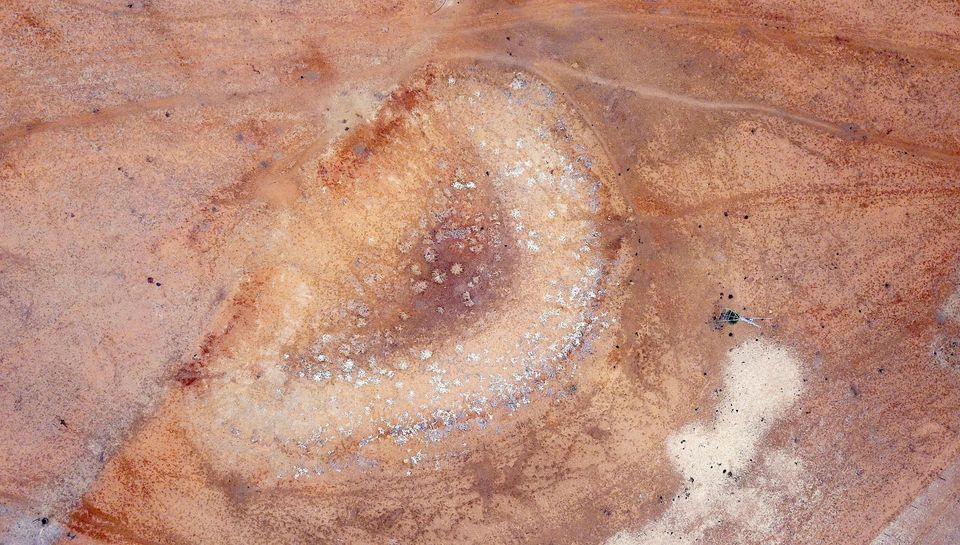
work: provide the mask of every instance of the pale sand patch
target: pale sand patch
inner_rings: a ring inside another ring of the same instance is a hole
[[[722,523],[735,523],[741,531],[744,540],[754,542],[760,537],[769,544],[777,539],[775,534],[781,514],[777,507],[784,498],[799,496],[803,486],[801,462],[787,452],[761,448],[761,439],[790,408],[800,394],[802,383],[800,362],[785,348],[768,340],[745,342],[730,353],[719,401],[712,421],[691,423],[669,438],[666,448],[687,485],[678,492],[671,506],[661,517],[635,532],[623,531],[609,540],[607,545],[663,545],[700,542],[708,530]],[[755,486],[743,486],[741,476],[747,471],[760,475]]]
[[[956,322],[960,322],[960,265],[958,265],[954,273],[954,279],[956,283],[956,289],[952,294],[948,296],[939,309],[939,313],[944,319]]]
[[[949,326],[940,330],[934,337],[930,345],[930,350],[933,360],[941,367],[949,370],[960,371],[960,338],[957,334],[956,326],[960,325],[960,269],[956,275],[958,281],[957,290],[946,298],[938,310],[938,322]]]
[[[955,321],[960,322],[960,287],[958,291],[948,297],[941,308],[941,313],[946,318]]]
[[[871,545],[932,545],[946,543],[960,543],[960,526],[956,525],[960,518],[960,502],[956,501],[960,493],[960,459],[958,459],[937,475],[926,488],[909,503],[903,509],[880,533],[873,541]]]

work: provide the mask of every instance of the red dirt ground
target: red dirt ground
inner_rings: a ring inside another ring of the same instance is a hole
[[[951,544],[960,540],[960,22],[957,3],[929,1],[621,2],[179,2],[9,2],[0,20],[0,275],[0,544],[455,543],[624,544]],[[717,323],[724,308],[760,321]]]

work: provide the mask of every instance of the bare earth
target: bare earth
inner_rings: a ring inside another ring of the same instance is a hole
[[[946,1],[597,2],[535,1],[208,2],[12,0],[0,16],[0,544],[454,544],[956,544],[960,537],[960,4]],[[755,322],[715,319],[727,308]]]

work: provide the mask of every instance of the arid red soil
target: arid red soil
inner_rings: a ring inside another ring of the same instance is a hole
[[[695,2],[187,2],[9,2],[0,13],[0,441],[0,544],[653,544],[954,544],[960,540],[960,6],[952,2],[849,1]]]

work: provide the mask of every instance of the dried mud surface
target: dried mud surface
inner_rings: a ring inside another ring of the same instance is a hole
[[[101,2],[8,2],[0,12],[0,458],[0,544],[499,543],[572,544],[949,544],[960,540],[960,8],[953,2],[521,2]],[[757,322],[718,323],[725,308]]]

